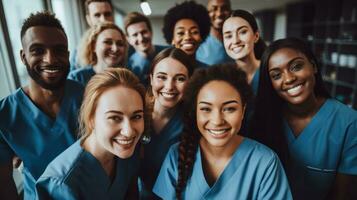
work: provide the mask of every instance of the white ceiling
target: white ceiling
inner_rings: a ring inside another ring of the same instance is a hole
[[[265,9],[278,9],[282,8],[287,4],[293,2],[302,1],[304,0],[231,0],[232,9],[243,9],[251,11],[257,11]],[[166,11],[177,3],[183,2],[185,0],[147,0],[149,3],[153,12],[151,17],[163,16],[166,12]],[[128,12],[136,11],[141,12],[140,5],[140,0],[112,0],[115,6],[125,13],[130,13]],[[196,2],[200,3],[206,6],[208,1],[209,0],[196,0]]]

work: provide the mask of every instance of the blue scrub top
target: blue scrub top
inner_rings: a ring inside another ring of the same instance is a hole
[[[60,110],[55,119],[51,118],[41,111],[29,98],[21,88],[11,95],[0,101],[0,164],[12,162],[12,158],[16,155],[23,161],[24,169],[23,168],[24,180],[24,195],[25,199],[33,199],[35,194],[35,182],[45,169],[49,162],[76,141],[76,136],[78,116],[78,112],[82,101],[83,87],[79,84],[70,80],[66,80],[65,91]]]
[[[278,158],[274,152],[265,146],[251,139],[244,138],[242,142],[237,149],[222,173],[213,185],[209,186],[204,175],[200,148],[197,150],[192,173],[188,180],[182,194],[183,199],[229,199],[276,200],[288,200],[292,198],[287,178],[280,162]],[[175,186],[177,182],[178,170],[178,144],[174,144],[170,149],[161,169],[153,190],[154,193],[163,199],[176,199]]]
[[[162,164],[169,149],[171,145],[178,142],[181,133],[183,129],[182,113],[179,109],[172,117],[159,134],[151,133],[151,139],[150,143],[144,145],[144,156],[141,161],[142,165],[140,169],[141,191],[140,191],[142,199],[148,199],[152,198],[152,188],[155,182],[160,170]]]
[[[339,102],[333,99],[327,99],[326,101],[298,137],[295,137],[287,122],[284,120],[285,134],[288,142],[288,146],[292,160],[291,166],[287,169],[287,173],[290,183],[294,199],[324,199],[327,197],[329,190],[333,184],[337,173],[353,175],[357,175],[357,112],[351,109]]]
[[[128,69],[132,71],[140,80],[146,87],[149,83],[149,71],[151,63],[154,57],[161,51],[166,48],[168,47],[166,46],[158,45],[154,45],[154,54],[147,58],[143,57],[140,53],[136,52],[135,52],[129,57],[128,62]]]
[[[91,77],[95,75],[96,73],[91,65],[86,67],[80,68],[73,71],[69,73],[68,78],[69,79],[76,81],[80,83],[84,86],[86,86],[89,81],[91,78]]]
[[[98,200],[111,200],[109,199],[117,200],[124,199],[129,186],[135,179],[137,175],[139,164],[138,151],[135,151],[134,155],[127,159],[121,159],[116,156],[116,172],[115,177],[112,182],[104,170],[101,164],[93,155],[82,148],[80,144],[81,140],[79,140],[71,146],[52,161],[38,180],[36,184],[37,195],[37,199],[56,199],[60,200],[64,199],[69,200],[73,199]]]
[[[199,47],[196,53],[196,59],[208,65],[221,64],[221,63],[234,62],[234,60],[229,57],[226,53],[223,43],[220,41],[215,37],[211,35],[208,35],[206,39]]]

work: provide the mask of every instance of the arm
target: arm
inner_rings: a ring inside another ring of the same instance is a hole
[[[138,177],[135,177],[131,182],[128,187],[125,197],[125,199],[139,199],[138,182]]]
[[[10,163],[0,165],[0,199],[19,199],[19,198],[15,184],[12,174],[13,174],[13,167],[12,162],[8,162]]]
[[[69,200],[74,200],[79,199],[70,187],[65,183],[55,178],[47,177],[40,177],[36,183],[36,199],[39,200],[45,199],[60,200],[64,199]]]

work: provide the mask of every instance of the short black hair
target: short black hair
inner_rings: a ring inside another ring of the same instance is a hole
[[[21,39],[22,39],[27,30],[32,27],[37,26],[53,27],[58,29],[62,31],[66,37],[68,37],[67,36],[63,27],[61,23],[55,16],[56,15],[48,11],[40,11],[42,12],[31,13],[29,17],[24,20],[21,30]]]
[[[175,25],[179,20],[184,19],[190,19],[196,22],[199,28],[202,40],[203,41],[205,40],[209,33],[211,24],[207,9],[202,5],[195,3],[197,2],[191,1],[186,1],[184,2],[176,5],[168,10],[164,17],[164,25],[162,30],[163,30],[164,37],[167,43],[171,44],[173,37],[173,33]]]

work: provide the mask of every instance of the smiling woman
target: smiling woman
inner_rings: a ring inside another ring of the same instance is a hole
[[[286,176],[278,158],[271,150],[261,144],[237,134],[240,129],[246,105],[251,95],[250,87],[247,82],[245,73],[232,65],[216,65],[206,69],[200,69],[196,71],[189,82],[184,94],[184,126],[180,142],[171,147],[163,164],[153,190],[156,195],[163,199],[285,199],[292,199]]]
[[[86,88],[83,102],[80,113],[81,139],[76,142],[51,162],[36,183],[37,194],[39,199],[120,199],[128,198],[129,199],[137,198],[136,194],[129,193],[136,186],[138,169],[138,153],[136,150],[136,146],[142,135],[144,130],[144,108],[145,89],[136,76],[126,69],[108,69],[95,75],[89,82]]]
[[[79,57],[80,65],[85,67],[73,71],[69,74],[68,78],[79,82],[86,85],[90,78],[95,74],[102,71],[107,68],[112,67],[124,67],[126,64],[128,46],[125,35],[122,30],[113,23],[106,22],[104,23],[100,23],[88,30],[82,40],[79,50]]]

